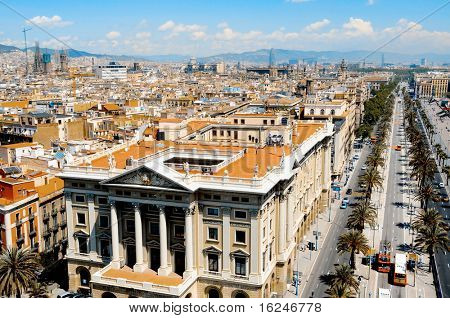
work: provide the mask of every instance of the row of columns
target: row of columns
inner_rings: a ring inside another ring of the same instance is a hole
[[[168,275],[171,271],[168,265],[168,251],[167,228],[167,224],[165,210],[165,206],[158,206],[159,212],[159,227],[160,249],[160,266],[158,270],[158,275]],[[139,203],[133,203],[134,216],[135,222],[135,237],[136,259],[136,263],[132,269],[136,272],[143,272],[147,267],[144,263],[143,237],[142,222],[142,214]],[[185,208],[185,243],[186,253],[185,274],[188,275],[193,272],[193,253],[194,249],[193,244],[193,226],[192,217],[195,211],[195,208]],[[112,249],[112,267],[118,269],[120,268],[120,253],[118,213],[114,200],[110,202],[111,210],[111,227]]]
[[[293,211],[291,211],[294,207],[292,200],[290,197],[291,191],[292,193],[292,188],[289,188],[285,194],[280,194],[279,209],[279,227],[278,231],[279,235],[278,240],[278,252],[283,253],[288,245],[290,244],[292,236],[293,222]]]

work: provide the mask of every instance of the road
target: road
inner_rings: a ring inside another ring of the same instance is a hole
[[[386,200],[384,214],[384,219],[382,229],[382,240],[391,242],[391,247],[394,255],[396,251],[403,251],[406,243],[405,238],[405,231],[408,231],[402,224],[409,220],[407,204],[406,188],[405,185],[408,177],[407,172],[407,164],[403,140],[404,136],[403,128],[401,125],[403,121],[403,100],[395,108],[394,113],[392,145],[402,145],[402,151],[396,151],[391,147],[389,148],[390,154],[389,170],[386,194]],[[395,286],[388,283],[388,273],[379,273],[377,288],[391,289],[391,298],[404,298],[407,296],[405,287]],[[380,247],[374,247],[378,250]],[[395,100],[400,101],[400,99]]]
[[[438,252],[436,255],[436,265],[441,288],[442,297],[449,298],[450,296],[450,253]],[[450,203],[436,202],[431,201],[430,207],[434,208],[440,212],[443,216],[445,220],[449,221]],[[435,174],[434,184],[435,188],[437,188],[440,194],[448,194],[445,189],[439,189],[438,186],[440,182],[446,182],[440,177],[442,176],[438,173]],[[419,126],[424,133],[426,133],[419,112],[416,113],[419,117]],[[429,139],[427,140],[430,147]]]
[[[301,297],[307,298],[312,296],[317,297],[325,297],[326,295],[327,286],[320,282],[320,276],[332,272],[334,269],[334,264],[343,264],[349,262],[349,254],[339,255],[336,249],[337,241],[339,235],[346,231],[346,226],[348,215],[351,211],[351,207],[344,210],[340,209],[333,222],[328,233],[327,237],[322,244],[318,257],[315,263],[308,281],[302,293]],[[358,178],[361,173],[361,167],[364,163],[370,151],[366,145],[360,153],[360,157],[355,166],[355,170],[348,182],[348,188],[352,188],[354,190],[358,188]],[[354,203],[354,199],[353,196],[350,203]],[[342,194],[342,198],[347,195]]]

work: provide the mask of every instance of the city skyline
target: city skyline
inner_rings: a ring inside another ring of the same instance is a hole
[[[201,1],[183,3],[176,1],[166,1],[162,3],[135,2],[134,6],[113,1],[111,5],[105,6],[101,3],[80,3],[70,5],[54,2],[34,4],[29,1],[6,4],[74,49],[106,54],[147,55],[160,54],[186,54],[196,56],[205,56],[223,53],[251,51],[271,47],[289,49],[322,51],[326,50],[347,51],[361,49],[374,50],[410,27],[414,27],[387,46],[382,50],[398,53],[447,53],[450,48],[450,33],[445,23],[445,16],[449,13],[447,5],[422,22],[414,26],[415,21],[419,21],[445,3],[441,1],[415,2],[398,1],[391,3],[384,1],[349,1],[344,4],[330,1],[317,1],[280,0],[266,2],[262,5],[250,0],[243,4],[231,1],[208,3]],[[24,47],[22,30],[23,26],[32,27],[27,36],[30,46],[38,39],[42,47],[59,48],[63,45],[17,14],[3,6],[1,14],[0,44]],[[207,12],[221,13],[212,15]]]

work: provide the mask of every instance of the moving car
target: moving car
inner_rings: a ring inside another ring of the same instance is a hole
[[[367,164],[366,166],[365,164],[361,166],[361,170],[366,170],[367,168]]]
[[[396,145],[395,148],[396,151],[400,151],[401,149],[401,145]]]
[[[340,206],[340,209],[346,209],[348,206],[348,204],[343,201]]]

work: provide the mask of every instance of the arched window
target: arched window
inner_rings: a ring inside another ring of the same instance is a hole
[[[109,292],[104,292],[101,296],[101,298],[117,298],[113,293]]]
[[[79,274],[80,281],[80,285],[85,287],[89,287],[89,285],[91,277],[90,272],[84,267],[78,267],[76,271],[77,274]]]
[[[206,293],[209,299],[210,298],[222,298],[220,291],[217,288],[213,287],[209,287],[208,289],[207,287],[207,291]]]
[[[232,293],[232,298],[249,298],[248,294],[241,290],[237,290]]]
[[[325,110],[323,109],[320,110],[320,115],[325,115]]]
[[[310,115],[314,115],[314,109],[310,109]]]
[[[333,108],[331,111],[331,115],[335,115],[335,110]]]

